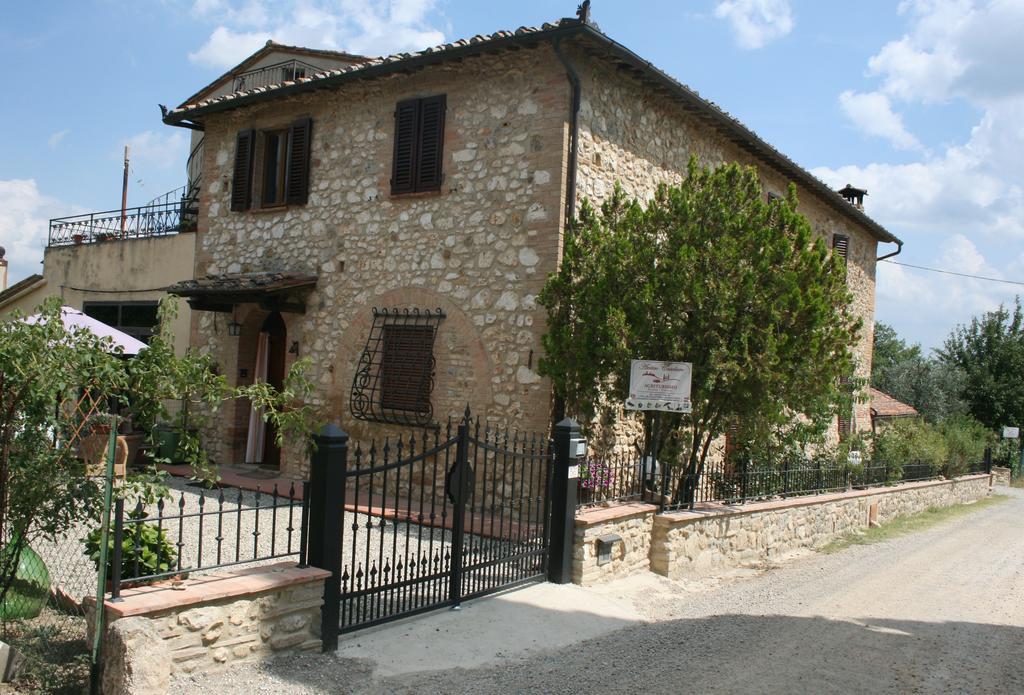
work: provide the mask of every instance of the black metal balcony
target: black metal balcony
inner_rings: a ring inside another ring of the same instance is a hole
[[[232,91],[240,91],[280,84],[284,82],[310,76],[323,71],[325,69],[297,60],[290,60],[236,75],[233,81]]]
[[[165,236],[185,231],[194,231],[198,218],[198,211],[193,202],[186,197],[168,200],[166,195],[157,202],[143,206],[91,213],[60,218],[50,219],[48,245],[52,247],[95,243],[109,241]]]

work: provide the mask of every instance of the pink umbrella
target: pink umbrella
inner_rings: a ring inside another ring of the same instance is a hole
[[[114,345],[121,347],[125,355],[136,355],[146,347],[145,343],[78,310],[67,306],[62,306],[62,320],[65,328],[69,330],[76,328],[86,329],[98,337],[107,337],[111,339]],[[35,323],[40,319],[40,315],[34,315],[25,319],[30,323]]]

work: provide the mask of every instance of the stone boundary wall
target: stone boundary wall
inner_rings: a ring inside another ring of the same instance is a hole
[[[321,648],[320,625],[324,581],[330,572],[311,567],[301,568],[292,563],[283,563],[199,576],[176,585],[160,583],[123,591],[121,601],[106,601],[107,625],[102,652],[102,692],[138,695],[166,694],[171,674],[223,671],[240,663],[258,661],[290,651],[313,650]]]
[[[898,517],[919,513],[931,507],[946,507],[978,500],[990,494],[994,476],[983,474],[949,480],[909,483],[887,488],[877,488],[736,505],[715,503],[703,505],[692,511],[659,514],[655,505],[634,503],[587,510],[576,516],[573,581],[582,585],[590,585],[648,570],[675,579],[770,561],[802,549],[819,548],[842,536]],[[604,538],[612,545],[610,558],[599,558],[599,539]]]
[[[1011,469],[1007,467],[992,467],[993,480],[993,484],[1000,486],[1011,486]]]

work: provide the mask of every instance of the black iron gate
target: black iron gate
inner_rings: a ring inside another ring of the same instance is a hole
[[[342,633],[445,606],[457,606],[463,600],[488,594],[520,583],[542,580],[547,570],[553,449],[547,436],[526,435],[489,427],[471,419],[468,411],[462,421],[439,430],[350,451],[341,477],[340,548],[341,561],[337,585],[337,623]]]

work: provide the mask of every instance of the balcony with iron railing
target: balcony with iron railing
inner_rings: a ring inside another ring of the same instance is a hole
[[[203,140],[199,140],[190,154],[187,165],[188,183],[156,198],[141,206],[97,212],[52,219],[49,223],[48,247],[54,247],[87,244],[108,241],[167,236],[195,230],[198,220]]]
[[[322,68],[297,60],[289,60],[235,75],[233,79],[232,90],[234,92],[279,84],[288,81],[310,76],[323,71]]]

